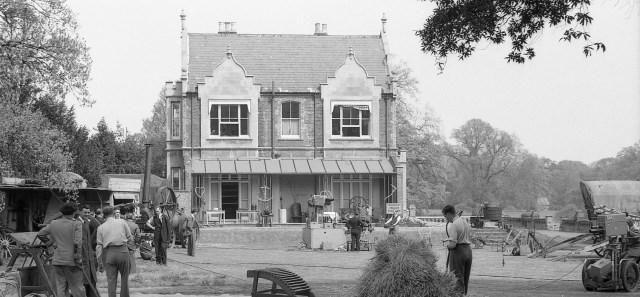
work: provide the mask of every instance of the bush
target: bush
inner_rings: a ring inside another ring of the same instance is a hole
[[[413,239],[402,235],[395,235],[387,238],[377,243],[375,249],[375,255],[371,261],[364,269],[363,273],[357,281],[355,295],[361,297],[373,297],[378,296],[382,297],[393,296],[401,297],[405,296],[410,297],[417,296],[421,297],[462,296],[457,286],[457,279],[452,273],[441,271],[436,266],[437,258],[426,241]]]

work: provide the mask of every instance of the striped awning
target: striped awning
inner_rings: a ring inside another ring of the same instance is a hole
[[[395,173],[394,167],[389,160],[331,160],[309,159],[270,159],[268,160],[206,160],[193,162],[193,173],[246,174],[380,174]]]

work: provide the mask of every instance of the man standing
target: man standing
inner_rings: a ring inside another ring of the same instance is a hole
[[[75,203],[64,203],[59,209],[63,217],[53,221],[38,232],[37,236],[45,244],[53,243],[56,247],[51,263],[55,271],[55,278],[57,297],[69,297],[69,291],[76,297],[86,297],[85,289],[83,285],[82,256],[82,223],[74,219],[76,210]]]
[[[108,293],[109,297],[115,297],[117,288],[117,277],[119,272],[121,276],[121,284],[120,297],[129,297],[129,291],[128,282],[130,267],[129,250],[128,245],[133,245],[133,237],[129,228],[124,220],[116,219],[113,216],[114,210],[112,206],[107,206],[102,210],[106,221],[98,228],[97,235],[97,249],[96,249],[100,273],[106,268],[108,287]]]
[[[79,219],[82,223],[83,242],[82,247],[83,264],[83,272],[85,277],[84,281],[84,285],[87,297],[98,297],[97,286],[96,288],[97,278],[97,272],[96,274],[97,262],[95,251],[97,234],[97,230],[100,224],[95,218],[90,215],[90,208],[87,204],[83,205],[81,214]]]
[[[104,221],[103,213],[101,208],[97,208],[95,211],[95,218],[100,224],[104,223],[105,219]]]
[[[469,279],[472,263],[472,251],[470,245],[470,227],[466,220],[457,216],[455,208],[453,205],[447,205],[442,210],[443,215],[447,221],[447,233],[449,238],[443,241],[448,244],[447,245],[449,252],[448,260],[447,261],[450,271],[454,273],[458,279],[458,283],[463,293],[467,295]]]
[[[636,259],[640,258],[640,230],[637,226],[636,228],[634,219],[630,216],[627,217],[628,231],[628,246],[627,244],[628,250],[624,258],[629,258]]]
[[[364,224],[361,220],[359,216],[359,212],[356,212],[347,222],[346,226],[350,230],[351,234],[351,251],[360,251],[360,239],[363,226],[364,228]]]
[[[186,218],[186,222],[183,239],[187,241],[187,254],[190,256],[195,256],[196,234],[198,228],[198,224],[195,218],[196,209],[192,209],[190,214],[188,214]]]
[[[170,224],[168,215],[163,212],[160,206],[155,207],[155,215],[148,220],[147,225],[154,230],[154,237],[153,242],[155,247],[156,253],[156,263],[159,265],[167,265],[166,250],[169,245],[170,239]]]
[[[130,212],[125,215],[125,220],[131,232],[134,239],[134,245],[129,247],[130,261],[130,273],[135,273],[137,268],[135,260],[136,246],[138,246],[140,242],[141,232],[139,226],[135,223],[134,218],[134,214]]]

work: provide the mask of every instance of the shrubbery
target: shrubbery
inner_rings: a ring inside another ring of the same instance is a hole
[[[398,297],[409,296],[423,297],[462,296],[458,289],[456,279],[453,274],[439,270],[436,265],[437,257],[425,240],[418,240],[400,235],[395,235],[378,242],[375,247],[375,255],[371,261],[364,269],[356,285],[355,295],[361,297],[383,297],[394,296]]]

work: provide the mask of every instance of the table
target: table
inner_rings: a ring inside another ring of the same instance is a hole
[[[212,218],[212,216],[217,216],[218,220],[218,222],[221,222],[222,224],[226,224],[226,220],[225,211],[223,210],[207,210],[206,213],[206,221],[209,225]]]
[[[258,211],[242,210],[237,210],[236,213],[236,217],[238,221],[240,221],[242,217],[242,215],[245,215],[249,217],[251,221],[252,222],[257,223]]]

